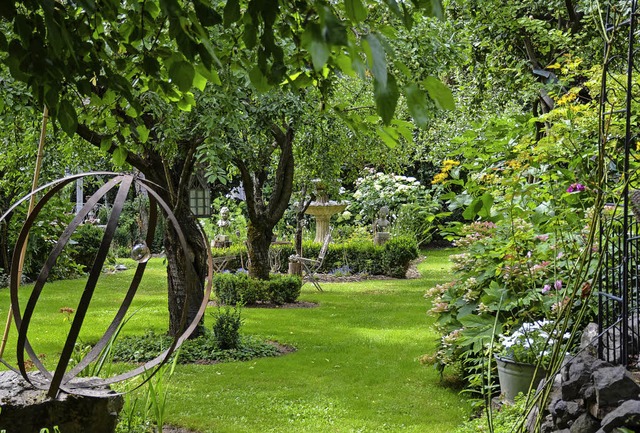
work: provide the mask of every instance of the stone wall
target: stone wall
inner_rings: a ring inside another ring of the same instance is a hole
[[[567,362],[560,374],[556,377],[549,399],[549,404],[542,415],[541,424],[536,422],[537,411],[531,412],[526,429],[531,433],[539,431],[543,433],[598,433],[613,432],[620,427],[625,427],[633,431],[640,431],[640,387],[636,382],[632,374],[624,366],[615,366],[598,359],[588,350],[584,350]]]

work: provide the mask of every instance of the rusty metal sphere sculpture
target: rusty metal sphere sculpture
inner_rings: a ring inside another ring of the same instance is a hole
[[[25,221],[15,245],[10,276],[10,293],[15,324],[18,330],[17,347],[17,369],[0,359],[8,368],[20,374],[28,383],[39,389],[46,390],[49,397],[55,398],[60,391],[70,394],[97,396],[113,392],[103,388],[111,384],[129,379],[144,372],[151,372],[147,380],[170,358],[172,354],[193,331],[197,327],[206,307],[211,290],[213,269],[211,255],[208,251],[208,276],[203,301],[193,321],[183,327],[184,332],[175,338],[169,348],[152,360],[130,371],[106,379],[77,380],[78,375],[96,359],[107,346],[122,323],[142,279],[150,253],[148,246],[152,243],[156,227],[159,206],[177,234],[182,250],[188,252],[186,240],[178,222],[170,207],[159,194],[160,187],[136,175],[105,172],[90,172],[71,176],[48,183],[21,199],[0,217],[0,223],[21,204],[35,194],[45,192]],[[46,369],[36,354],[27,337],[27,333],[36,305],[53,266],[74,232],[100,200],[117,185],[118,189],[103,236],[78,305],[58,363],[53,374]],[[126,199],[132,185],[139,189],[147,192],[149,199],[149,220],[145,239],[138,241],[132,249],[132,258],[138,262],[136,270],[125,296],[113,320],[101,338],[78,364],[68,370],[71,357],[118,224]],[[45,204],[70,183],[89,176],[100,176],[110,178],[86,202],[62,233],[54,245],[35,282],[30,296],[23,311],[18,298],[19,278],[19,255],[28,238],[29,232]],[[25,366],[25,352],[39,371],[40,375],[29,375]],[[186,322],[187,308],[183,308],[182,324]],[[207,246],[205,234],[201,232]]]

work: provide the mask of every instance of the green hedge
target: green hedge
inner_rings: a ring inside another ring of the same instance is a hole
[[[302,283],[301,279],[296,276],[282,275],[272,275],[269,280],[260,280],[251,278],[245,273],[242,272],[234,274],[229,273],[215,274],[213,281],[216,296],[221,303],[228,305],[235,305],[239,303],[250,305],[259,302],[270,302],[280,305],[287,303],[295,302],[300,294]]]
[[[399,278],[404,278],[411,261],[418,257],[418,250],[417,243],[414,238],[407,236],[398,236],[390,240],[382,246],[375,246],[372,241],[360,240],[337,244],[330,244],[323,265],[318,272],[329,273],[336,269],[347,267],[352,274],[362,273],[373,275],[384,275]],[[241,268],[243,263],[246,268],[247,257],[246,248],[238,246],[229,248],[213,250],[213,257],[233,255],[237,258],[229,262],[225,269],[234,271]],[[271,247],[281,256],[279,273],[288,273],[288,262],[286,258],[295,253],[294,247],[290,245],[276,245]],[[311,242],[303,242],[303,256],[309,258],[317,258],[322,244]],[[240,256],[244,257],[241,263]]]

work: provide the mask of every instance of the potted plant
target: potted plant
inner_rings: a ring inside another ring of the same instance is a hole
[[[506,401],[513,402],[516,395],[521,392],[526,393],[531,389],[535,389],[547,373],[552,350],[556,339],[552,337],[553,325],[551,321],[543,320],[541,321],[524,323],[512,333],[500,336],[500,349],[495,356],[497,364],[501,393]],[[565,334],[564,338],[569,338]]]

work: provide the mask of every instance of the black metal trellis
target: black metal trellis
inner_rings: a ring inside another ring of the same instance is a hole
[[[618,173],[607,180],[618,185],[611,190],[617,191],[611,198],[616,202],[604,210],[600,242],[604,259],[598,295],[599,355],[602,359],[618,364],[627,365],[637,362],[640,351],[640,226],[640,178],[636,168],[640,163],[640,151],[637,146],[638,120],[634,119],[635,115],[633,107],[640,107],[640,88],[634,85],[634,78],[640,77],[640,50],[639,19],[636,0],[613,2],[608,8],[605,23],[605,47],[601,94],[600,150],[606,159],[610,173]]]

